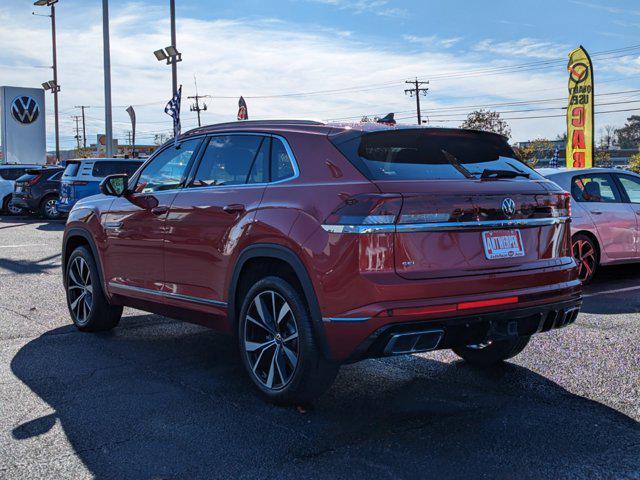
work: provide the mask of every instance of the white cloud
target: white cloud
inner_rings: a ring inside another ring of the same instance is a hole
[[[545,59],[557,59],[563,57],[570,50],[570,46],[529,38],[522,38],[517,40],[500,42],[490,39],[486,39],[479,42],[472,48],[476,51],[490,53],[496,55],[526,57]]]
[[[311,2],[334,6],[342,10],[350,10],[358,14],[365,13],[371,13],[380,16],[405,18],[408,14],[407,10],[400,8],[389,6],[390,2],[389,0],[305,0]]]
[[[432,48],[436,47],[445,48],[450,48],[459,42],[463,39],[463,37],[441,38],[435,35],[427,36],[403,35],[403,38],[407,41],[411,43],[417,44],[427,48]]]
[[[322,91],[362,85],[362,90],[328,95],[299,96],[280,98],[247,98],[251,118],[337,118],[395,111],[398,117],[411,116],[415,101],[404,94],[404,80],[417,76],[427,81],[430,75],[446,72],[461,73],[515,62],[477,51],[453,53],[437,45],[427,52],[408,52],[399,45],[385,43],[386,38],[361,40],[325,27],[289,24],[276,19],[251,20],[237,19],[199,20],[182,16],[178,18],[178,47],[184,57],[178,68],[184,97],[194,94],[193,77],[197,73],[199,93],[213,95],[203,116],[205,123],[234,120],[237,109],[237,98],[296,92]],[[125,107],[130,104],[137,105],[139,140],[149,143],[154,133],[170,131],[170,118],[163,113],[164,105],[171,95],[170,67],[154,59],[153,51],[169,43],[169,26],[165,11],[140,4],[130,4],[111,9],[112,74],[115,133],[123,140],[129,127]],[[75,105],[93,105],[87,112],[90,139],[103,130],[102,26],[99,8],[64,8],[58,8],[58,27],[61,130],[64,147],[73,147]],[[563,66],[556,70],[532,71],[502,75],[440,79],[432,78],[429,93],[422,102],[425,109],[535,98],[563,97],[566,92],[566,74]],[[50,71],[32,66],[50,64],[50,31],[47,19],[34,19],[29,6],[23,9],[0,10],[0,20],[6,28],[0,29],[0,85],[38,86],[50,76]],[[554,136],[565,127],[561,118],[511,122],[514,140],[524,140],[532,136]],[[195,126],[195,117],[185,97],[183,105],[184,129]],[[53,144],[52,119],[48,116],[49,146]],[[465,117],[463,113],[448,113],[448,118]],[[47,95],[47,111],[51,115],[51,101]],[[560,59],[568,53],[566,49],[557,54]],[[439,42],[458,39],[435,39]]]

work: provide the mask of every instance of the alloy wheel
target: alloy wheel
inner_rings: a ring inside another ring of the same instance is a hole
[[[47,219],[48,218],[52,219],[58,217],[58,212],[56,206],[56,199],[50,199],[45,202],[44,208]]]
[[[10,203],[9,203],[7,207],[8,212],[12,215],[19,215],[23,212],[22,208],[15,206]]]
[[[578,239],[573,244],[573,255],[578,265],[579,269],[578,276],[581,282],[587,282],[592,276],[596,267],[596,253],[594,247],[588,240]]]
[[[244,326],[243,341],[245,352],[251,369],[255,378],[265,387],[272,390],[282,390],[292,379],[299,361],[300,350],[296,320],[289,304],[281,295],[274,291],[268,290],[256,295],[246,313]]]
[[[93,307],[93,288],[90,269],[86,261],[81,257],[76,257],[73,261],[68,271],[67,288],[70,308],[75,318],[76,322],[80,325],[86,324]]]

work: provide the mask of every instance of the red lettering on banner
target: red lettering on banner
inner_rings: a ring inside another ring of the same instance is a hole
[[[572,125],[575,127],[583,127],[585,122],[584,107],[575,107],[572,111]]]
[[[585,152],[574,152],[573,155],[573,167],[576,168],[584,168],[585,166]]]
[[[585,139],[584,130],[574,130],[572,138],[572,144],[574,149],[585,149]]]

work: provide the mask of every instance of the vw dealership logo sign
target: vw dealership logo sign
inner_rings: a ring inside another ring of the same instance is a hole
[[[509,218],[515,213],[516,209],[516,205],[513,199],[509,198],[505,198],[502,202],[502,208],[503,212],[507,218]]]
[[[11,108],[11,113],[15,120],[22,124],[28,125],[36,121],[39,115],[39,106],[35,99],[29,96],[18,96],[13,102]]]

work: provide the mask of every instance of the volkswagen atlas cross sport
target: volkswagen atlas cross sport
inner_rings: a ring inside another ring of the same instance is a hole
[[[515,356],[524,349],[532,335],[568,325],[576,319],[581,301],[581,287],[570,246],[569,195],[518,160],[504,138],[490,133],[451,129],[393,127],[374,124],[335,125],[308,121],[240,121],[195,129],[160,149],[133,176],[112,175],[101,183],[102,195],[80,200],[70,212],[64,236],[62,263],[69,310],[75,325],[84,332],[115,328],[126,306],[194,322],[236,334],[243,366],[254,385],[267,399],[280,404],[310,402],[331,384],[340,364],[371,357],[450,349],[470,363],[488,366]]]

